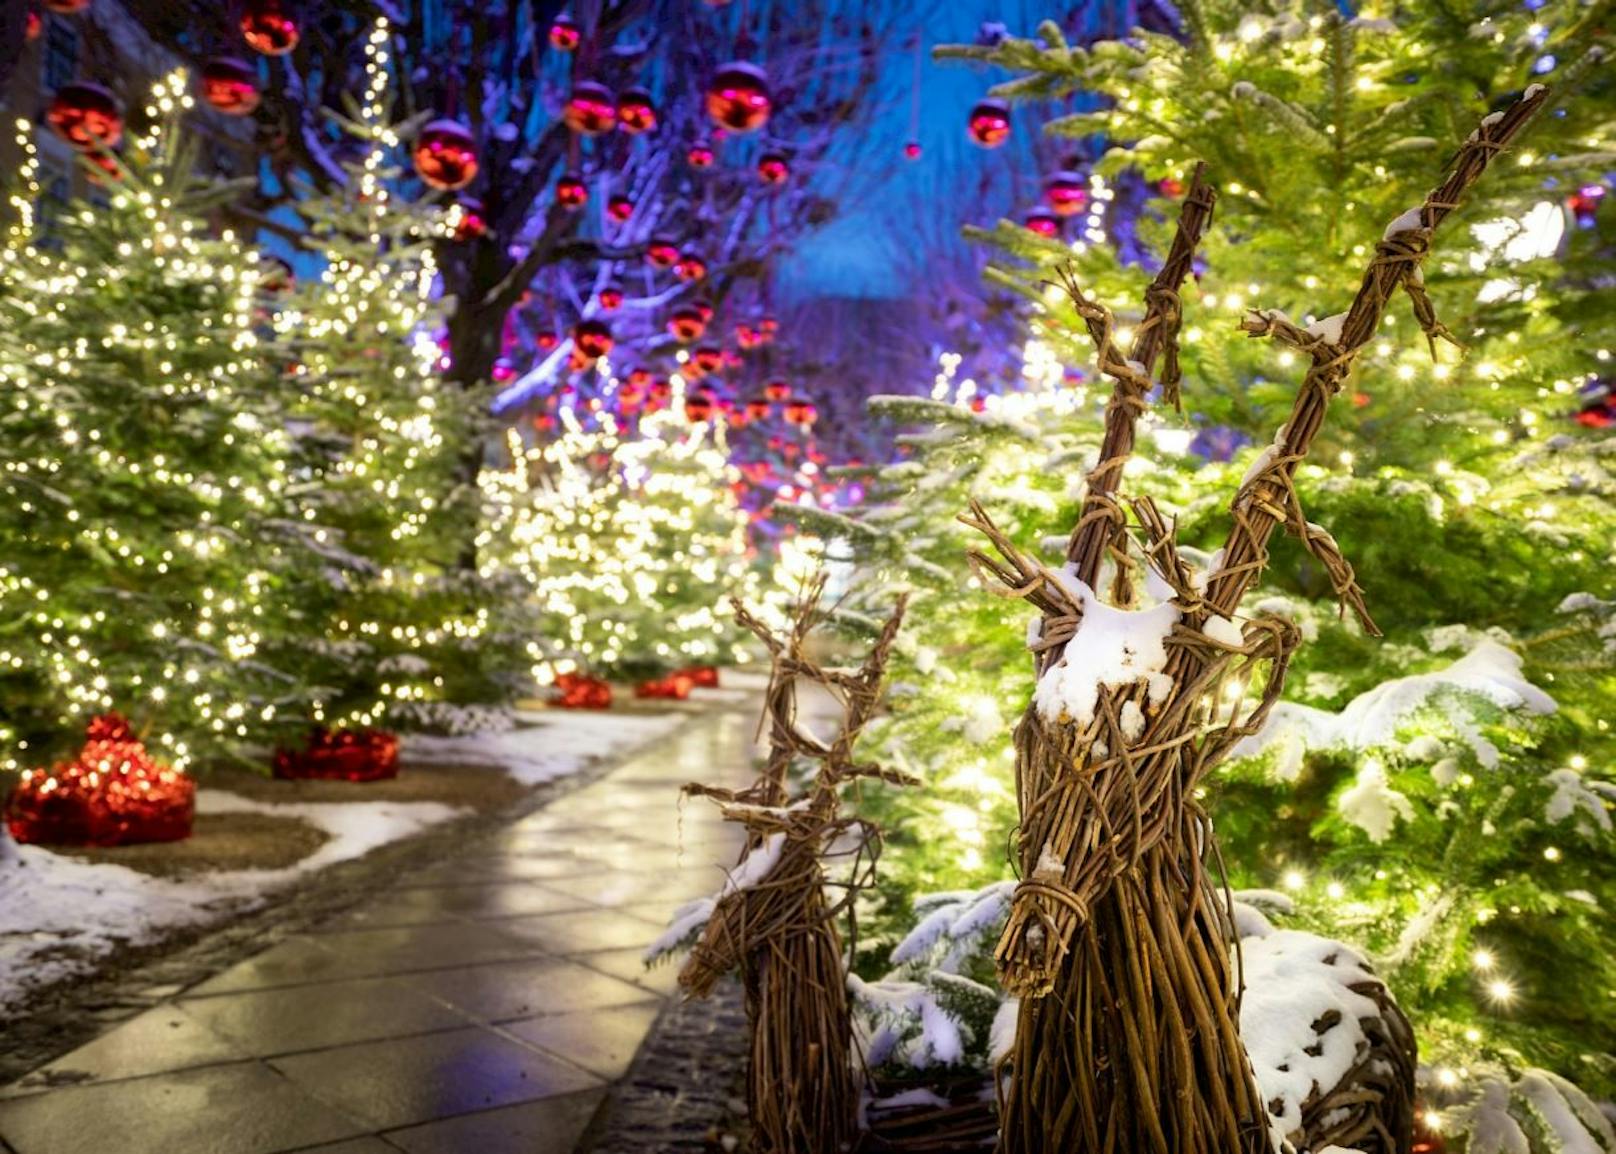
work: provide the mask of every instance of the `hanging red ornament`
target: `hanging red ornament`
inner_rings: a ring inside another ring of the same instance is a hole
[[[699,298],[691,302],[701,316],[704,323],[710,324],[713,318],[715,310],[713,305],[707,300],[703,298]]]
[[[576,22],[568,15],[562,14],[555,17],[548,34],[550,45],[560,52],[570,53],[576,51],[581,42],[581,31]]]
[[[535,336],[535,343],[540,350],[545,352],[552,351],[559,345],[559,335],[554,329],[544,329],[537,332]]]
[[[1044,191],[1045,199],[1052,211],[1062,217],[1075,215],[1082,211],[1088,202],[1088,190],[1082,177],[1074,171],[1062,170],[1051,175],[1045,182]]]
[[[626,196],[615,196],[609,199],[607,206],[607,215],[614,223],[623,224],[632,218],[634,210],[634,202]]]
[[[1599,209],[1606,192],[1605,186],[1598,184],[1588,184],[1582,186],[1567,199],[1567,206],[1571,211],[1578,228],[1591,228],[1595,226]]]
[[[918,141],[911,140],[905,143],[903,150],[905,158],[912,161],[918,159],[922,153],[922,147]]]
[[[599,290],[597,297],[600,309],[605,312],[614,312],[622,306],[624,299],[624,291],[619,287],[613,284],[609,284]]]
[[[982,394],[976,394],[970,399],[969,406],[972,411],[978,413],[986,412],[986,397]]]
[[[628,386],[637,391],[645,391],[650,384],[652,377],[650,371],[642,367],[635,367],[627,375],[626,381]]]
[[[667,323],[668,331],[682,343],[691,343],[705,334],[706,324],[695,306],[685,305],[672,310]]]
[[[664,269],[673,267],[680,259],[680,251],[677,245],[666,238],[652,237],[648,244],[646,252],[647,259],[654,267]]]
[[[62,15],[74,15],[86,11],[90,6],[91,0],[44,0],[44,7],[54,13]]]
[[[754,397],[746,402],[746,414],[750,419],[758,421],[765,420],[770,416],[772,409],[768,399],[761,397]]]
[[[555,192],[557,203],[567,210],[575,211],[585,206],[589,197],[587,186],[581,178],[574,174],[567,174],[558,179]]]
[[[704,142],[696,142],[690,146],[686,154],[688,163],[695,168],[704,170],[712,167],[715,162],[715,154],[711,147]]]
[[[611,92],[605,85],[592,81],[584,81],[575,84],[563,112],[563,120],[573,132],[587,136],[597,136],[609,131],[616,125],[616,102]]]
[[[259,105],[262,98],[257,86],[257,70],[240,58],[220,57],[209,61],[203,66],[200,76],[203,97],[209,105],[225,115],[238,116],[250,115]]]
[[[978,103],[971,111],[968,123],[969,135],[974,142],[985,148],[996,148],[1003,144],[1011,132],[1009,105],[1000,100],[990,99]]]
[[[1024,224],[1027,229],[1042,236],[1052,238],[1058,236],[1061,231],[1061,225],[1060,218],[1044,208],[1034,208],[1028,212],[1024,218]]]
[[[687,396],[685,403],[685,417],[692,422],[700,422],[710,420],[716,408],[716,397],[710,389],[700,389]]]
[[[789,382],[782,379],[772,379],[764,387],[765,397],[772,402],[784,402],[791,397],[792,390]]]
[[[111,92],[102,86],[90,83],[64,85],[58,89],[46,114],[46,122],[53,131],[73,148],[83,151],[99,146],[110,150],[122,139],[123,119],[121,107]]]
[[[701,256],[693,254],[687,254],[681,256],[674,266],[674,272],[677,279],[686,282],[694,282],[704,279],[708,272],[708,266]]]
[[[804,427],[811,425],[817,417],[817,411],[812,402],[804,398],[793,398],[784,406],[783,415],[789,423]]]
[[[86,740],[76,761],[25,771],[4,802],[4,819],[12,837],[19,843],[110,846],[180,840],[190,835],[194,816],[195,783],[183,773],[155,761],[121,716],[109,713],[93,719],[86,728]]]
[[[484,214],[482,202],[476,198],[466,197],[458,202],[459,214],[458,221],[455,226],[454,239],[461,243],[467,243],[485,236],[488,232],[488,224]]]
[[[691,361],[705,374],[716,372],[723,367],[724,360],[722,349],[716,346],[709,345],[697,346]]]
[[[626,89],[617,99],[617,119],[619,128],[630,136],[654,130],[658,122],[657,110],[649,92],[643,88]]]
[[[273,777],[285,780],[333,780],[363,782],[395,778],[398,772],[398,740],[395,735],[381,730],[340,728],[334,731],[321,727],[311,733],[303,750],[277,749],[273,759]]]
[[[658,376],[651,381],[648,392],[650,399],[657,404],[664,404],[671,398],[672,390],[671,380],[664,376]]]
[[[761,68],[746,62],[732,62],[718,70],[708,88],[705,100],[707,113],[714,123],[733,132],[748,133],[761,128],[769,118],[772,106],[766,75]]]
[[[452,119],[439,119],[431,122],[420,130],[412,150],[412,158],[416,172],[429,186],[441,190],[459,190],[471,184],[480,169],[473,136],[467,127]]]
[[[592,361],[610,353],[614,345],[614,339],[609,325],[603,321],[591,318],[579,321],[574,327],[572,334],[575,349]]]
[[[517,374],[514,366],[508,358],[500,357],[495,360],[491,370],[491,376],[494,383],[504,384],[514,380]]]
[[[779,322],[774,316],[766,315],[758,321],[759,332],[767,339],[771,339],[777,334],[779,327]]]
[[[759,347],[762,342],[761,333],[748,322],[738,322],[734,331],[736,343],[740,348],[749,350]]]
[[[757,165],[758,176],[766,185],[777,186],[783,184],[790,176],[789,162],[780,154],[770,153],[760,158]]]
[[[38,40],[43,31],[43,19],[40,13],[36,8],[30,7],[25,17],[25,38],[28,43],[32,43]]]
[[[1184,193],[1184,187],[1182,182],[1174,178],[1168,177],[1158,182],[1157,187],[1162,196],[1176,199]]]
[[[282,56],[294,50],[300,40],[300,31],[296,21],[285,12],[279,0],[249,0],[239,25],[244,38],[249,47],[263,55]]]

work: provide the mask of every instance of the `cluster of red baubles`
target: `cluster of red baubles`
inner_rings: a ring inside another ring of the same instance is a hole
[[[195,783],[183,773],[156,762],[122,716],[107,714],[93,719],[86,728],[86,741],[76,761],[26,772],[5,801],[5,820],[12,837],[20,843],[109,846],[179,840],[190,836],[194,815]]]
[[[398,738],[385,731],[370,729],[329,729],[320,727],[312,731],[302,750],[277,749],[273,759],[273,774],[276,778],[290,780],[310,779],[361,782],[394,778],[398,772]]]

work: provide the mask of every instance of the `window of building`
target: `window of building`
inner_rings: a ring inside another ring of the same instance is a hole
[[[77,33],[67,22],[54,19],[49,22],[43,58],[43,83],[48,90],[55,90],[73,82],[76,77],[79,46]]]

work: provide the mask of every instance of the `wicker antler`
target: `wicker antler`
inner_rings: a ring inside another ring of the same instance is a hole
[[[1141,550],[1172,591],[1179,619],[1168,634],[1155,697],[1144,680],[1099,688],[1091,720],[1051,715],[1031,704],[1016,731],[1022,880],[996,954],[1004,987],[1023,998],[1001,1149],[1014,1154],[1070,1149],[1111,1154],[1256,1154],[1269,1148],[1265,1116],[1237,1030],[1237,983],[1229,970],[1229,920],[1204,867],[1216,844],[1196,796],[1201,779],[1239,737],[1259,726],[1279,694],[1298,633],[1285,622],[1260,618],[1235,628],[1232,617],[1268,562],[1266,544],[1275,528],[1286,524],[1330,571],[1338,596],[1372,628],[1350,565],[1326,531],[1305,521],[1292,481],[1360,350],[1376,333],[1392,295],[1405,290],[1430,341],[1446,336],[1419,278],[1432,231],[1545,98],[1536,85],[1507,111],[1489,116],[1459,150],[1444,181],[1421,206],[1386,231],[1348,313],[1307,331],[1274,313],[1252,312],[1242,325],[1250,334],[1285,340],[1312,358],[1289,419],[1233,499],[1229,538],[1203,592],[1177,554],[1171,528],[1146,499],[1131,506],[1147,538]],[[972,567],[1038,607],[1043,616],[1035,645],[1040,675],[1086,658],[1071,648],[1094,604],[1102,556],[1128,544],[1116,491],[1149,375],[1140,363],[1115,362],[1108,315],[1072,288],[1074,299],[1117,385],[1107,417],[1106,445],[1068,551],[1068,569],[1058,576],[1020,554],[974,502],[967,523],[983,531],[999,557],[973,550]],[[1244,686],[1259,663],[1270,668],[1256,709],[1240,715]],[[1187,268],[1186,238],[1199,234],[1187,203],[1173,251]],[[1132,581],[1119,573],[1118,608],[1130,604]]]
[[[879,704],[885,671],[907,602],[902,597],[861,666],[851,671],[823,667],[805,656],[805,643],[819,619],[824,576],[812,582],[787,633],[781,637],[735,600],[737,619],[766,645],[774,660],[763,712],[769,735],[769,755],[759,779],[746,790],[732,791],[691,783],[684,793],[716,799],[725,818],[745,826],[749,837],[737,874],[754,853],[774,856],[774,864],[748,887],[726,887],[679,977],[690,997],[706,996],[725,972],[738,971],[744,985],[751,1038],[749,1097],[755,1151],[793,1154],[842,1149],[855,1134],[858,1094],[850,1061],[852,1037],[838,919],[874,870],[875,832],[863,822],[840,813],[840,789],[852,779],[871,777],[897,784],[913,784],[907,775],[853,759],[856,742]],[[797,723],[797,686],[803,679],[819,685],[841,703],[843,716],[835,737],[823,742]],[[840,901],[832,902],[826,891],[825,859],[833,852],[854,857],[852,876]],[[819,763],[805,794],[791,802],[787,774],[797,760]],[[839,845],[852,834],[852,849]]]

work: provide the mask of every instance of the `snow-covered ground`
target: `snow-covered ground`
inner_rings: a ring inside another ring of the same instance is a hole
[[[435,802],[262,802],[221,790],[201,789],[196,800],[199,815],[252,812],[303,819],[329,836],[312,855],[286,868],[222,871],[179,880],[153,877],[119,865],[81,861],[38,847],[13,845],[0,830],[0,1015],[23,1001],[31,991],[67,977],[92,971],[100,959],[122,945],[144,945],[175,929],[202,924],[264,905],[277,891],[302,877],[460,815],[463,809]],[[406,737],[402,753],[405,774],[411,762],[501,767],[524,784],[535,785],[577,772],[591,761],[620,754],[669,732],[690,716],[682,713],[633,714],[548,711],[533,716],[534,724],[509,731],[448,738],[417,736]]]

